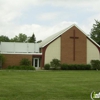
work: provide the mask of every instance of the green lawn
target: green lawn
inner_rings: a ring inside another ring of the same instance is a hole
[[[90,100],[90,94],[93,90],[97,92],[97,93],[100,92],[100,71],[11,71],[1,70],[0,73],[0,100]]]

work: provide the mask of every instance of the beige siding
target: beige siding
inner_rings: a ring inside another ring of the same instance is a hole
[[[47,63],[51,63],[49,62],[53,61],[51,60],[55,58],[60,60],[60,46],[61,48],[60,40],[61,38],[59,36],[59,38],[52,42],[47,48],[45,54],[45,64]]]
[[[87,39],[87,63],[90,63],[91,60],[100,60],[100,54],[98,49],[91,41]]]

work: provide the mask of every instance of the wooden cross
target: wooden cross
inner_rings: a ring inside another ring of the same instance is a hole
[[[75,30],[73,30],[73,36],[69,38],[73,39],[73,61],[75,61],[75,47],[76,43],[75,45],[75,39],[78,39],[80,37],[76,37],[75,34]]]

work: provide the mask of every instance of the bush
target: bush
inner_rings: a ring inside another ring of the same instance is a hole
[[[35,67],[31,66],[31,62],[28,60],[30,59],[24,58],[19,62],[21,63],[17,66],[16,65],[12,66],[8,66],[6,69],[21,70],[35,70]]]
[[[91,60],[91,62],[90,62],[93,70],[100,70],[100,61],[98,60]]]
[[[66,64],[61,64],[61,70],[67,70],[68,69],[68,65]]]
[[[20,65],[29,66],[31,65],[31,63],[29,59],[25,58],[24,58],[20,61]]]
[[[61,67],[62,70],[90,70],[91,69],[91,65],[87,64],[86,65],[82,64],[67,64],[69,65],[65,64],[62,64]]]
[[[87,68],[86,66],[87,70],[91,70],[91,65],[89,64],[87,64]]]
[[[69,66],[68,64],[68,69],[71,70],[76,70],[76,65],[72,64],[71,64]]]
[[[36,69],[32,66],[27,66],[21,65],[23,66],[8,66],[6,69],[19,70],[34,70]]]
[[[45,70],[49,70],[50,68],[50,64],[45,64],[44,68]]]
[[[50,66],[53,68],[51,69],[59,69],[60,65],[60,60],[56,59],[54,59],[50,62]]]
[[[89,64],[80,64],[76,66],[76,69],[79,70],[91,70],[91,65]]]

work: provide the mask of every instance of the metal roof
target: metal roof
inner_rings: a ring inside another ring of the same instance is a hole
[[[52,35],[47,38],[40,43],[40,48],[44,47],[54,40],[60,36],[68,30],[74,26],[78,28],[82,33],[86,35],[87,39],[88,38],[96,45],[100,48],[100,45],[99,45],[92,39],[88,36],[87,36],[85,32],[78,27],[78,26],[74,24],[70,26]]]

